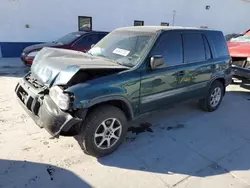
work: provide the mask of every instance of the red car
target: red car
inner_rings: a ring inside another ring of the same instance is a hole
[[[244,81],[245,80],[249,80],[250,78],[250,31],[248,31],[244,33],[244,35],[234,38],[233,38],[228,42],[228,46],[230,54],[230,55],[232,58],[232,66],[233,76]]]
[[[94,31],[86,32],[80,31],[78,32],[74,32],[67,35],[57,40],[52,42],[44,43],[39,44],[30,46],[25,48],[21,56],[21,60],[23,61],[25,65],[31,66],[32,63],[36,54],[44,47],[50,47],[68,49],[86,52],[87,51],[91,48],[91,45],[95,44],[105,36],[109,33],[105,32]]]

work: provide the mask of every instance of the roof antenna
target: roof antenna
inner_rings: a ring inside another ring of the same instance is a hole
[[[175,23],[176,10],[173,10],[173,19],[172,24],[174,27]]]

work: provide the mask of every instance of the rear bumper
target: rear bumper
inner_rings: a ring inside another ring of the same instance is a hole
[[[226,88],[228,85],[232,83],[232,76],[233,78],[232,73],[229,74],[228,73],[225,77],[225,84]]]
[[[81,119],[73,117],[72,115],[68,113],[63,111],[59,108],[57,106],[51,98],[47,95],[41,97],[41,94],[35,92],[26,80],[22,79],[18,84],[16,87],[15,91],[17,95],[19,101],[21,105],[38,126],[47,130],[52,137],[58,137],[62,131],[67,132],[71,127],[75,125],[79,125],[82,121]]]
[[[250,69],[243,68],[234,66],[233,68],[232,66],[232,69],[233,77],[241,79],[250,79]]]

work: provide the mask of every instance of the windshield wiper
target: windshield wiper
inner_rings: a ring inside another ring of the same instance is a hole
[[[98,55],[95,56],[102,57],[103,57],[110,60],[113,60],[108,57],[102,54],[98,54]]]
[[[95,56],[106,58],[104,59],[108,59],[108,60],[113,62],[119,65],[125,66],[128,67],[132,67],[133,65],[132,66],[126,65],[122,63],[119,63],[119,62],[108,57],[102,54],[99,54]]]
[[[134,65],[135,64],[129,63],[122,62],[122,63],[117,62],[118,64],[124,66],[129,67],[133,67]]]

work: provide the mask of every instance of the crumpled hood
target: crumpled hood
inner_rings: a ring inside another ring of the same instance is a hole
[[[67,84],[70,80],[79,70],[84,69],[118,69],[125,70],[129,68],[124,66],[123,66],[105,58],[97,57],[81,52],[70,50],[63,49],[49,48],[45,47],[37,54],[34,60],[33,64],[31,68],[31,72],[39,81],[48,86],[55,85],[62,85]]]
[[[246,42],[228,42],[228,46],[230,54],[230,56],[235,57],[250,57],[250,43]]]

